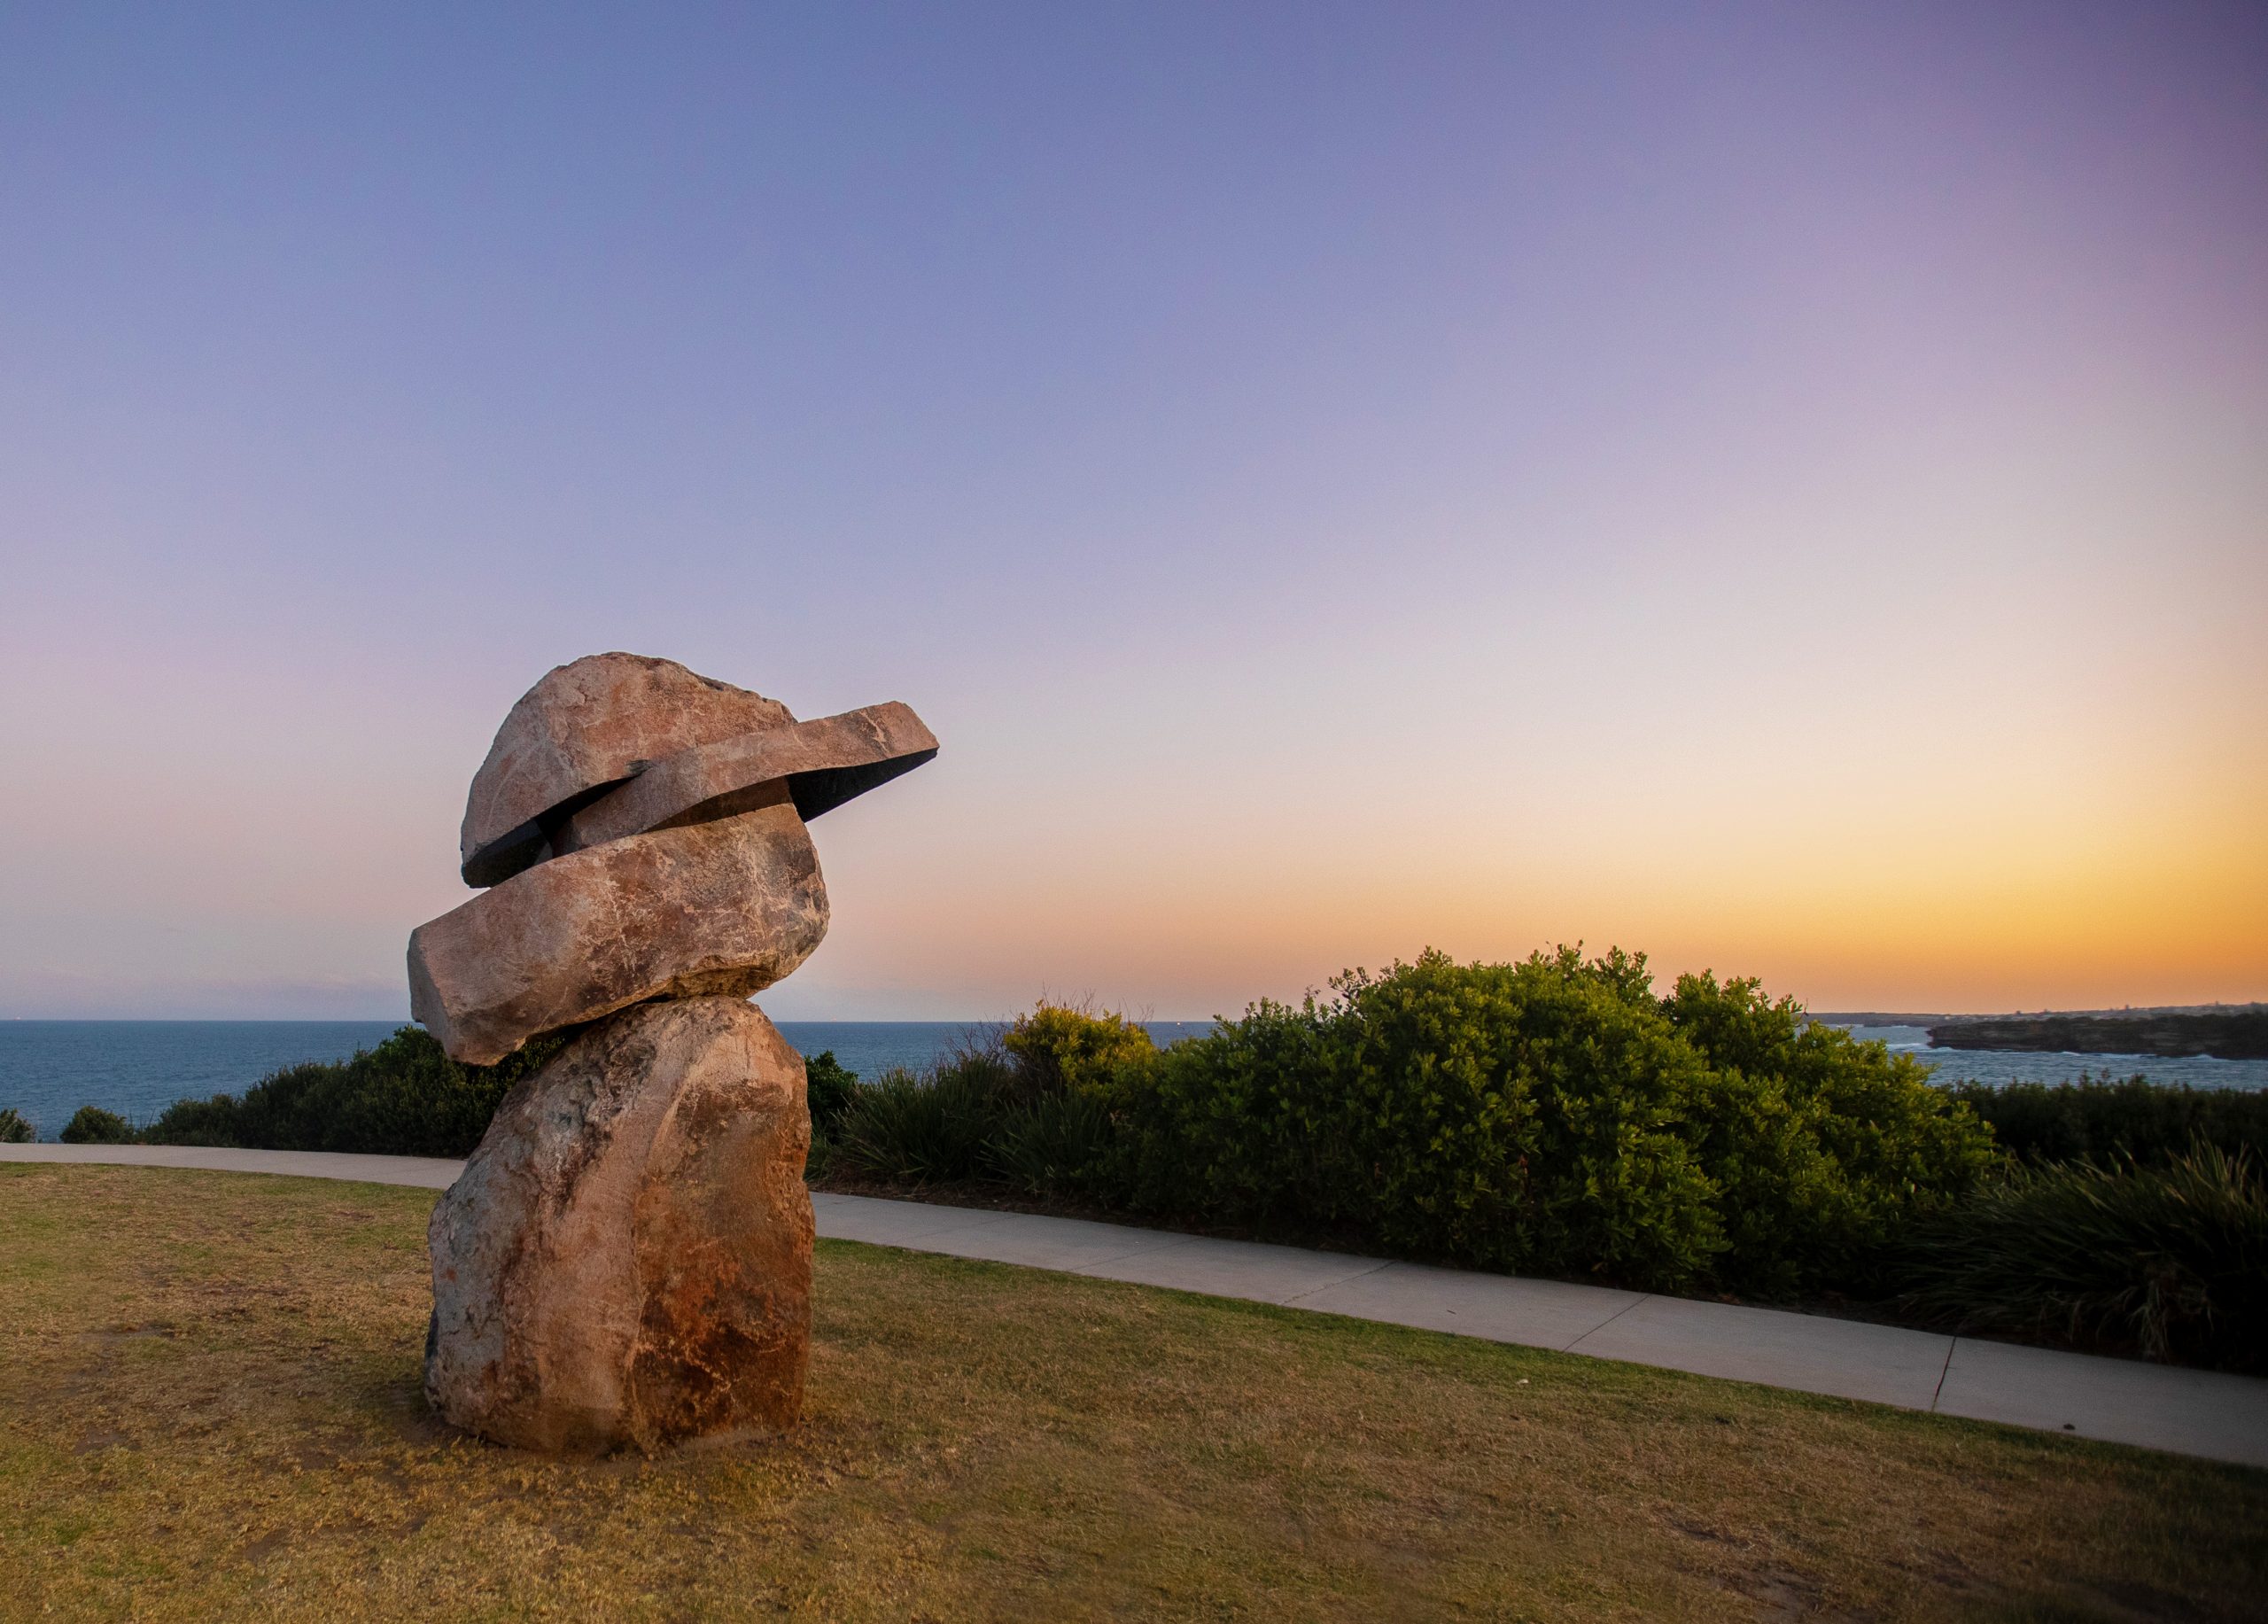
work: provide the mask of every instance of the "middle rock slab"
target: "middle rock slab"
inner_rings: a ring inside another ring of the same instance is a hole
[[[537,1034],[590,1021],[648,999],[723,995],[745,998],[787,976],[818,946],[828,925],[828,905],[815,850],[783,783],[770,787],[773,804],[716,820],[634,835],[552,859],[509,879],[415,931],[408,952],[413,1015],[462,1064],[493,1064]]]

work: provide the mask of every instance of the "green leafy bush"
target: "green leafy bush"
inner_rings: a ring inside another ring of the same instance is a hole
[[[1239,1021],[1116,1074],[1110,1094],[1122,1132],[1118,1176],[1139,1205],[1275,1226],[1333,1231],[1390,1250],[1511,1271],[1601,1275],[1656,1288],[1718,1283],[1769,1294],[1847,1283],[1904,1218],[1954,1199],[1991,1165],[1989,1131],[1878,1047],[1806,1036],[1792,1004],[1767,1004],[1753,983],[1687,977],[1669,1001],[1654,998],[1643,957],[1613,951],[1594,960],[1565,948],[1515,965],[1459,964],[1435,952],[1375,977],[1354,971],[1297,1008],[1263,1002]]]
[[[1868,1289],[1896,1227],[1977,1185],[1995,1164],[1990,1137],[1969,1107],[1930,1087],[1926,1067],[1834,1026],[1808,1024],[1793,998],[1770,999],[1754,978],[1718,981],[1705,973],[1681,976],[1660,1007],[1673,1027],[1701,1053],[1713,1072],[1691,1120],[1701,1162],[1716,1185],[1728,1239],[1726,1278],[1751,1290],[1778,1291],[1827,1286],[1844,1291]]]
[[[2114,1162],[2021,1168],[1955,1208],[1917,1224],[1905,1247],[1906,1310],[1951,1328],[2059,1341],[2252,1371],[2268,1371],[2268,1193],[2254,1154],[2202,1143],[2157,1165],[2123,1156]]]
[[[133,1143],[137,1136],[133,1127],[122,1115],[92,1105],[84,1105],[77,1110],[60,1132],[58,1138],[66,1144],[97,1144],[112,1145]]]
[[[852,1100],[858,1080],[857,1075],[841,1065],[830,1049],[805,1059],[807,1103],[815,1137],[827,1137]]]
[[[1030,1014],[1020,1016],[1000,1038],[1000,1046],[1014,1064],[1019,1093],[1029,1100],[1103,1086],[1123,1066],[1146,1064],[1158,1053],[1146,1030],[1119,1014],[1040,1002]]]
[[[0,1107],[0,1143],[29,1143],[35,1141],[35,1134],[31,1123],[15,1107]]]
[[[2256,1159],[2268,1153],[2268,1091],[2203,1089],[2153,1083],[2140,1076],[2116,1082],[2105,1077],[2063,1084],[2021,1084],[2000,1086],[1974,1083],[1956,1083],[1944,1090],[1990,1123],[2001,1146],[2027,1162],[2105,1161],[2124,1155],[2140,1162],[2167,1162],[2184,1155],[2197,1141],[2210,1144],[2229,1156],[2249,1150]]]
[[[568,1041],[564,1033],[536,1040],[494,1067],[470,1067],[453,1061],[423,1028],[405,1025],[381,1044],[343,1062],[307,1062],[275,1071],[239,1096],[179,1101],[164,1112],[145,1134],[151,1143],[458,1157],[470,1154],[510,1085],[539,1068]]]

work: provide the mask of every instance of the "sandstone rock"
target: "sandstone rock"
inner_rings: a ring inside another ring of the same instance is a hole
[[[776,781],[785,780],[799,814],[807,820],[932,758],[938,750],[936,738],[909,707],[894,702],[841,714],[757,732],[691,748],[653,763],[631,779],[573,812],[550,834],[553,852],[571,852],[642,831],[700,821],[742,810]]]
[[[593,1452],[787,1426],[799,1410],[809,1339],[812,1215],[802,1176],[810,1138],[803,1062],[758,1009],[734,998],[707,998],[642,1006],[592,1028],[512,1092],[429,1223],[434,1300],[425,1370],[430,1401],[453,1424],[508,1445],[548,1451]]]
[[[792,724],[793,715],[777,701],[697,674],[674,662],[617,652],[587,657],[552,670],[512,706],[473,782],[461,833],[461,859],[467,884],[490,885],[511,875],[542,856],[549,820],[631,775],[641,765],[701,744]]]
[[[450,1421],[501,1442],[538,1449],[589,1451],[787,1426],[799,1409],[809,1328],[812,1216],[801,1177],[810,1136],[801,1061],[745,998],[793,971],[820,942],[829,921],[825,888],[804,820],[931,758],[937,742],[908,708],[893,703],[799,725],[783,705],[664,661],[616,652],[552,671],[513,707],[471,787],[459,845],[467,883],[493,888],[412,934],[408,956],[413,1014],[459,1061],[493,1063],[540,1032],[582,1025],[572,1042],[509,1094],[430,1225],[435,1302],[427,1356],[427,1393]]]
[[[816,948],[827,929],[828,907],[816,853],[782,782],[773,782],[768,804],[719,820],[631,836],[542,862],[419,928],[410,938],[408,959],[412,1012],[453,1058],[466,1063],[493,1063],[539,1033],[588,1021],[650,998],[752,994],[787,975]]]

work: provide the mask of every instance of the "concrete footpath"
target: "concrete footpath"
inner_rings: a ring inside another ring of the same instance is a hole
[[[1038,1216],[814,1192],[818,1233],[827,1237],[1252,1301],[2146,1447],[2256,1466],[2268,1466],[2268,1380],[2101,1357],[1795,1313]],[[0,1145],[0,1161],[130,1164],[328,1177],[444,1189],[462,1164],[439,1159],[179,1147]]]

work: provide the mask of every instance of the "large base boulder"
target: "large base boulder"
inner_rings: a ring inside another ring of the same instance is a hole
[[[800,1409],[809,1340],[812,1214],[803,1177],[810,1135],[803,1061],[757,1008],[740,999],[711,997],[638,1006],[591,1028],[509,1094],[461,1177],[442,1197],[429,1224],[435,1306],[425,1364],[428,1397],[449,1422],[501,1443],[538,1450],[595,1453],[623,1446],[651,1449],[698,1436],[767,1432],[789,1425]]]

